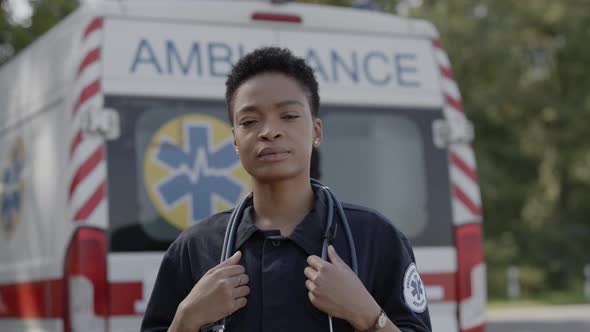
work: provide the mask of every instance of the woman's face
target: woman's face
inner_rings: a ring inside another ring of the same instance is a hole
[[[312,117],[309,101],[304,90],[294,79],[279,73],[264,73],[255,76],[244,82],[235,92],[232,108],[234,143],[238,149],[242,164],[248,173],[256,180],[262,182],[269,182],[309,175],[311,153],[314,144],[320,144],[322,137],[322,127],[321,120]]]

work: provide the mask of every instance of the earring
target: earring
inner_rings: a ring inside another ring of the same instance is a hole
[[[234,146],[234,151],[235,149],[236,153],[239,153],[238,148],[237,146]]]
[[[316,148],[319,144],[319,141],[317,140],[318,139],[314,140],[314,145]]]

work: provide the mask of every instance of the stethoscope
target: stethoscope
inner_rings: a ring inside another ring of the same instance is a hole
[[[320,193],[324,195],[328,205],[327,222],[323,237],[322,255],[322,259],[328,261],[328,246],[334,241],[336,234],[337,224],[333,223],[333,209],[336,205],[348,242],[351,259],[352,270],[358,275],[358,265],[355,245],[349,225],[348,220],[340,203],[328,187],[323,185],[315,179],[311,179],[311,184],[318,194]],[[234,253],[235,240],[237,229],[242,219],[245,208],[253,203],[253,194],[249,193],[237,206],[233,211],[230,217],[225,233],[220,262],[222,262],[230,258]],[[226,318],[224,318],[211,328],[211,330],[225,332]],[[329,327],[331,332],[333,332],[332,316],[329,316]]]

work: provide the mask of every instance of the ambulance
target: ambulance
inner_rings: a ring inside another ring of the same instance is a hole
[[[320,85],[321,111],[326,136],[318,153],[317,173],[342,201],[354,202],[379,210],[404,232],[413,245],[428,301],[434,332],[484,332],[486,295],[485,266],[482,253],[482,211],[473,147],[473,128],[463,111],[460,93],[435,28],[428,22],[372,11],[305,4],[237,1],[89,1],[0,69],[0,332],[33,331],[95,332],[138,331],[162,256],[181,231],[212,214],[230,208],[251,189],[251,182],[232,147],[232,136],[224,101],[225,79],[234,62],[254,48],[273,45],[289,48],[313,67]]]

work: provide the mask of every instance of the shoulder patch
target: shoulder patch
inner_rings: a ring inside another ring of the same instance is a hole
[[[408,267],[405,273],[403,281],[403,289],[404,299],[407,306],[409,308],[414,312],[421,313],[425,311],[427,306],[427,302],[425,288],[417,269],[415,263],[411,263]]]

